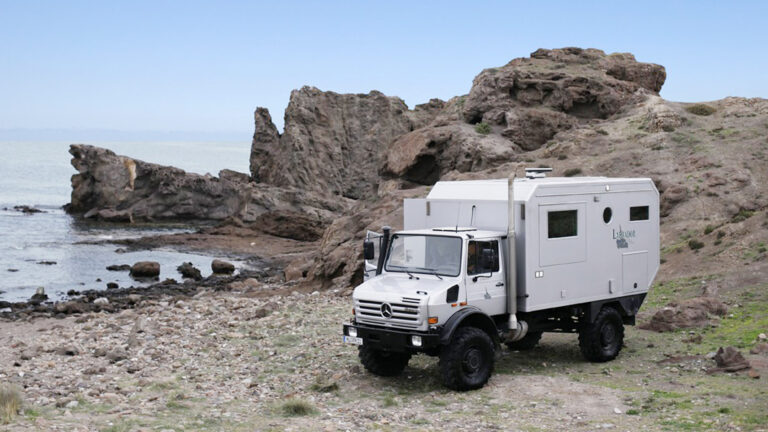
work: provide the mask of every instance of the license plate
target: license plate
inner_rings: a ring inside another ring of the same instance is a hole
[[[345,343],[349,343],[357,345],[362,345],[364,340],[360,337],[345,336],[347,335],[343,336],[343,340]]]

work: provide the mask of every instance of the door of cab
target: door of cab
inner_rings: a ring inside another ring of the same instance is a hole
[[[468,304],[479,308],[489,315],[495,315],[504,313],[506,309],[505,297],[506,293],[502,262],[502,251],[497,238],[477,239],[468,241],[467,254],[467,265],[466,280],[467,300]],[[493,255],[487,268],[481,268],[480,255],[483,249],[493,251]]]
[[[365,241],[369,241],[373,242],[374,246],[374,258],[371,260],[364,260],[364,281],[376,275],[376,270],[381,248],[382,234],[370,231],[367,231]]]

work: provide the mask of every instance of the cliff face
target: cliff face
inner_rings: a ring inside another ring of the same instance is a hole
[[[255,132],[252,146],[251,173],[255,181],[283,187],[294,187],[327,196],[340,196],[356,199],[374,196],[378,180],[378,167],[389,143],[397,137],[426,121],[443,104],[438,100],[410,112],[401,99],[384,95],[376,91],[366,94],[339,94],[332,92],[324,92],[312,87],[304,87],[292,92],[285,116],[285,132],[279,136],[267,110],[259,107],[255,114]]]

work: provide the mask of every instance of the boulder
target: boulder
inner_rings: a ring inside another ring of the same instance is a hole
[[[111,271],[129,271],[131,270],[131,266],[127,264],[123,264],[125,265],[111,265],[106,267],[106,270]]]
[[[177,271],[181,274],[183,278],[194,279],[192,280],[198,281],[202,280],[202,276],[201,271],[197,268],[190,262],[186,262],[177,267]]]
[[[714,368],[707,369],[706,373],[710,374],[718,372],[734,372],[750,368],[751,364],[744,357],[736,348],[730,346],[725,348],[720,347],[714,357],[717,366]]]
[[[214,274],[231,274],[235,271],[235,267],[232,263],[218,259],[214,259],[212,262],[211,267]]]
[[[691,299],[685,300],[679,303],[671,303],[654,314],[649,322],[639,325],[641,329],[663,332],[673,331],[678,329],[689,328],[706,327],[712,324],[711,316],[724,316],[727,312],[727,307],[720,300],[710,297],[699,297]]]
[[[160,272],[160,265],[158,262],[150,261],[142,261],[136,263],[131,267],[130,271],[130,275],[135,278],[154,278],[159,276]]]

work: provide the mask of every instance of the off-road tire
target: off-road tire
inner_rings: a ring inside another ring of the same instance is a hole
[[[464,391],[482,388],[488,380],[493,370],[494,362],[494,344],[489,335],[480,329],[473,327],[460,327],[454,334],[449,345],[443,348],[440,355],[439,365],[444,385],[452,390]]]
[[[619,312],[615,309],[611,307],[604,307],[598,314],[593,323],[588,323],[581,326],[579,333],[579,345],[583,356],[588,360],[592,362],[606,362],[612,360],[617,357],[623,345],[624,329],[622,318]]]
[[[533,349],[539,342],[542,336],[542,332],[529,332],[521,339],[517,341],[511,342],[505,342],[505,345],[511,350],[523,351]]]
[[[391,352],[378,350],[363,345],[358,347],[360,360],[365,369],[375,375],[388,377],[399,375],[407,365],[412,354],[406,353]]]

